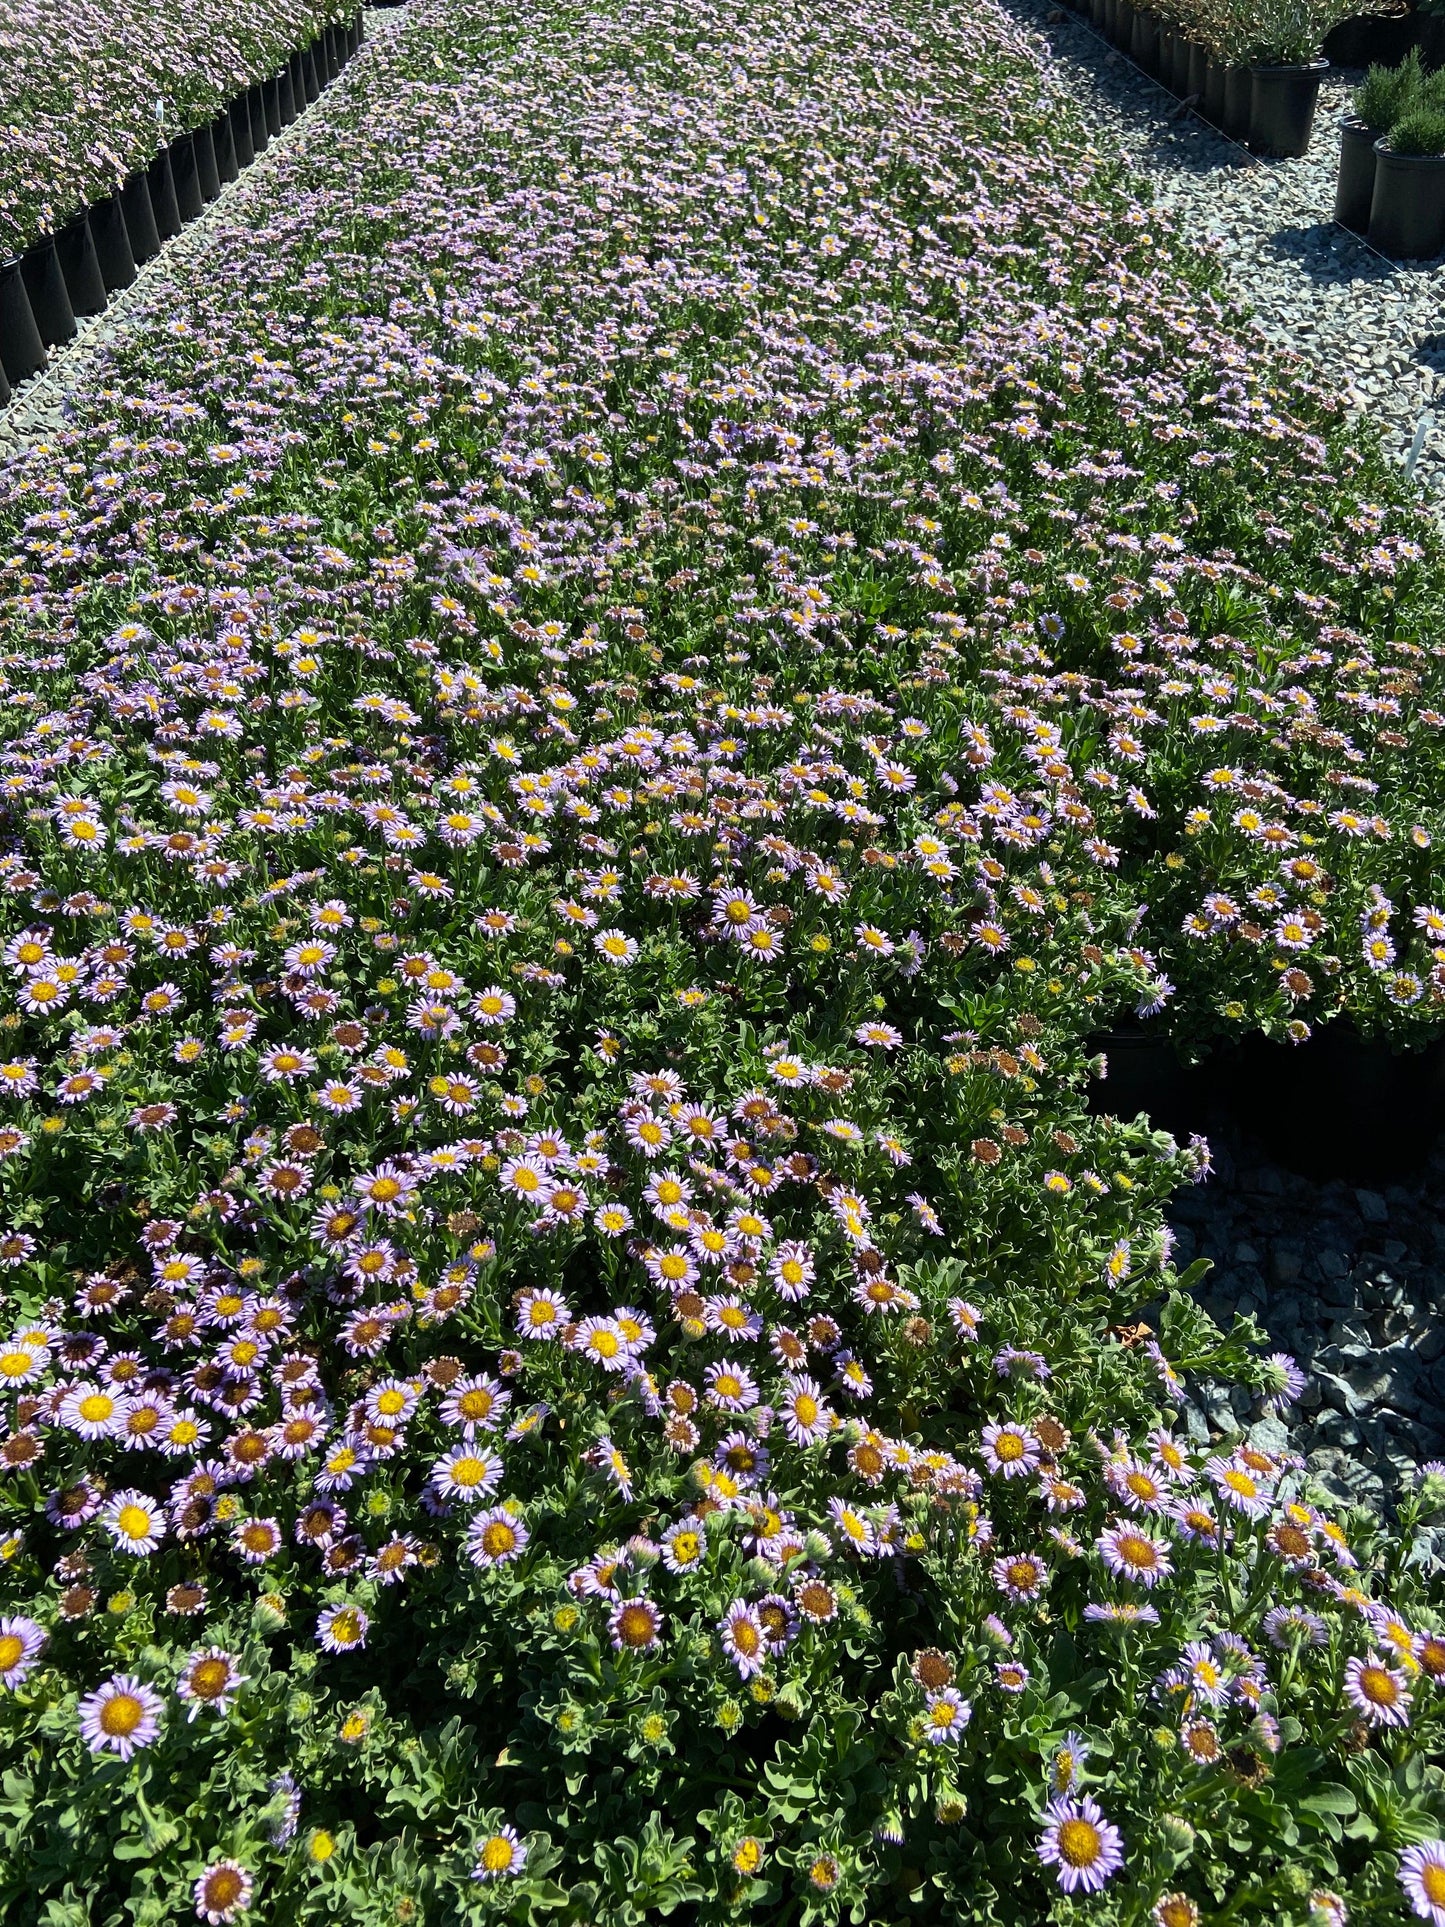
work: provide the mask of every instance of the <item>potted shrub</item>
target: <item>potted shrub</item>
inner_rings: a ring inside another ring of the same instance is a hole
[[[1428,259],[1445,250],[1445,108],[1432,101],[1421,101],[1409,107],[1403,117],[1375,146],[1376,170],[1369,226],[1369,240],[1379,251],[1395,259]]]
[[[1253,0],[1248,35],[1252,80],[1250,144],[1262,152],[1284,158],[1301,156],[1307,151],[1321,80],[1329,64],[1322,54],[1326,35],[1343,19],[1352,14],[1398,11],[1396,0],[1302,0]]]
[[[1352,113],[1341,123],[1341,151],[1333,218],[1337,223],[1361,235],[1368,231],[1376,171],[1375,144],[1395,125],[1420,93],[1425,79],[1418,50],[1412,48],[1405,60],[1396,67],[1372,66],[1352,97]]]
[[[1203,61],[1197,65],[1202,116],[1230,139],[1243,140],[1247,137],[1251,100],[1251,85],[1246,66],[1252,13],[1251,0],[1188,0],[1194,31],[1206,52]]]

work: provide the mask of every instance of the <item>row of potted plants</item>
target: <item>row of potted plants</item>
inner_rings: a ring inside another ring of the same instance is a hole
[[[0,407],[10,400],[13,387],[47,366],[48,351],[74,338],[78,318],[102,312],[111,295],[133,282],[139,265],[149,259],[231,181],[328,86],[363,42],[363,20],[359,11],[351,21],[326,27],[307,47],[296,50],[275,74],[245,89],[211,121],[170,141],[147,167],[135,169],[117,189],[91,203],[54,232],[46,234],[20,254],[0,260]]]
[[[1230,138],[1276,158],[1299,157],[1308,150],[1321,81],[1328,64],[1319,50],[1343,0],[1284,0],[1272,9],[1250,8],[1248,20],[1231,0],[1167,0],[1168,13],[1137,7],[1132,0],[1085,0],[1081,10],[1129,57],[1179,98],[1193,100],[1204,118]],[[1396,68],[1372,67],[1343,129],[1335,219],[1396,260],[1429,258],[1445,250],[1445,80],[1426,73],[1416,48]]]
[[[1415,49],[1396,67],[1373,66],[1352,99],[1352,115],[1344,122],[1334,218],[1338,223],[1368,236],[1373,246],[1397,258],[1428,258],[1445,250],[1445,73],[1427,74]]]
[[[1301,157],[1308,149],[1322,76],[1329,66],[1322,49],[1327,32],[1347,13],[1397,11],[1388,0],[1361,8],[1350,0],[1168,0],[1148,8],[1130,0],[1075,0],[1079,10],[1142,69],[1180,98],[1193,98],[1204,117],[1229,138],[1277,158]]]
[[[8,0],[0,17],[0,258],[19,254],[146,164],[171,137],[210,122],[240,93],[276,70],[295,48],[311,44],[324,27],[344,21],[356,9],[350,0],[65,0]]]

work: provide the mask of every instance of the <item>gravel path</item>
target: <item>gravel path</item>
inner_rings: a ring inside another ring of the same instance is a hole
[[[1039,31],[1052,50],[1059,78],[1105,152],[1121,153],[1152,188],[1153,200],[1183,239],[1214,254],[1235,297],[1252,311],[1253,324],[1274,346],[1303,354],[1318,375],[1342,391],[1350,411],[1375,416],[1393,455],[1405,461],[1423,416],[1431,415],[1415,472],[1423,491],[1445,495],[1445,263],[1394,264],[1331,221],[1339,149],[1338,126],[1358,74],[1341,71],[1326,76],[1309,153],[1294,161],[1261,160],[1223,138],[1113,50],[1085,23],[1042,0],[1002,0],[1021,24]]]
[[[1275,1345],[1292,1354],[1310,1377],[1300,1404],[1284,1418],[1249,1427],[1254,1408],[1241,1389],[1214,1388],[1199,1417],[1227,1435],[1251,1428],[1259,1444],[1290,1445],[1307,1456],[1311,1471],[1339,1498],[1381,1510],[1397,1502],[1421,1463],[1445,1456],[1445,1140],[1436,1146],[1424,1170],[1379,1191],[1338,1180],[1312,1181],[1272,1163],[1233,1126],[1210,1121],[1215,1173],[1206,1184],[1177,1193],[1167,1212],[1177,1235],[1176,1264],[1207,1257],[1214,1267],[1198,1292],[1203,1305],[1227,1330],[1236,1312],[1257,1317]]]
[[[361,49],[330,88],[276,137],[235,182],[224,184],[220,196],[141,268],[131,286],[113,296],[102,314],[78,319],[76,338],[50,354],[49,366],[15,389],[11,402],[0,411],[0,461],[45,445],[47,438],[65,427],[67,398],[91,386],[106,351],[152,323],[161,295],[179,276],[203,272],[202,261],[218,229],[243,216],[248,199],[285,154],[308,143],[326,122],[329,103],[346,87],[352,70],[368,58],[368,47],[398,31],[407,14],[402,6],[369,7],[364,11],[365,39]]]

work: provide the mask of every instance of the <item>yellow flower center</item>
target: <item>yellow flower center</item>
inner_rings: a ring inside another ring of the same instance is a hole
[[[214,1657],[201,1660],[192,1669],[189,1676],[189,1685],[192,1696],[203,1701],[212,1701],[221,1697],[230,1679],[231,1671],[229,1663],[224,1659]]]
[[[1058,1831],[1058,1844],[1061,1857],[1071,1867],[1086,1868],[1092,1866],[1099,1857],[1102,1849],[1102,1839],[1099,1829],[1089,1821],[1076,1817],[1064,1821]]]
[[[1386,1668],[1377,1666],[1364,1666],[1359,1673],[1359,1686],[1363,1696],[1373,1704],[1389,1707],[1395,1706],[1399,1698],[1399,1688],[1393,1676]]]
[[[129,1693],[118,1693],[110,1698],[101,1710],[99,1721],[102,1730],[109,1738],[127,1737],[137,1730],[144,1716],[144,1706],[139,1698]]]

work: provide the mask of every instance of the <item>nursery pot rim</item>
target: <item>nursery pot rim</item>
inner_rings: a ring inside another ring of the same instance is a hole
[[[1413,154],[1399,151],[1388,146],[1388,134],[1377,137],[1373,144],[1376,155],[1398,163],[1445,165],[1445,151],[1431,154]]]
[[[1309,62],[1249,62],[1251,72],[1260,74],[1307,73],[1322,73],[1330,67],[1331,63],[1327,58],[1321,57]]]

